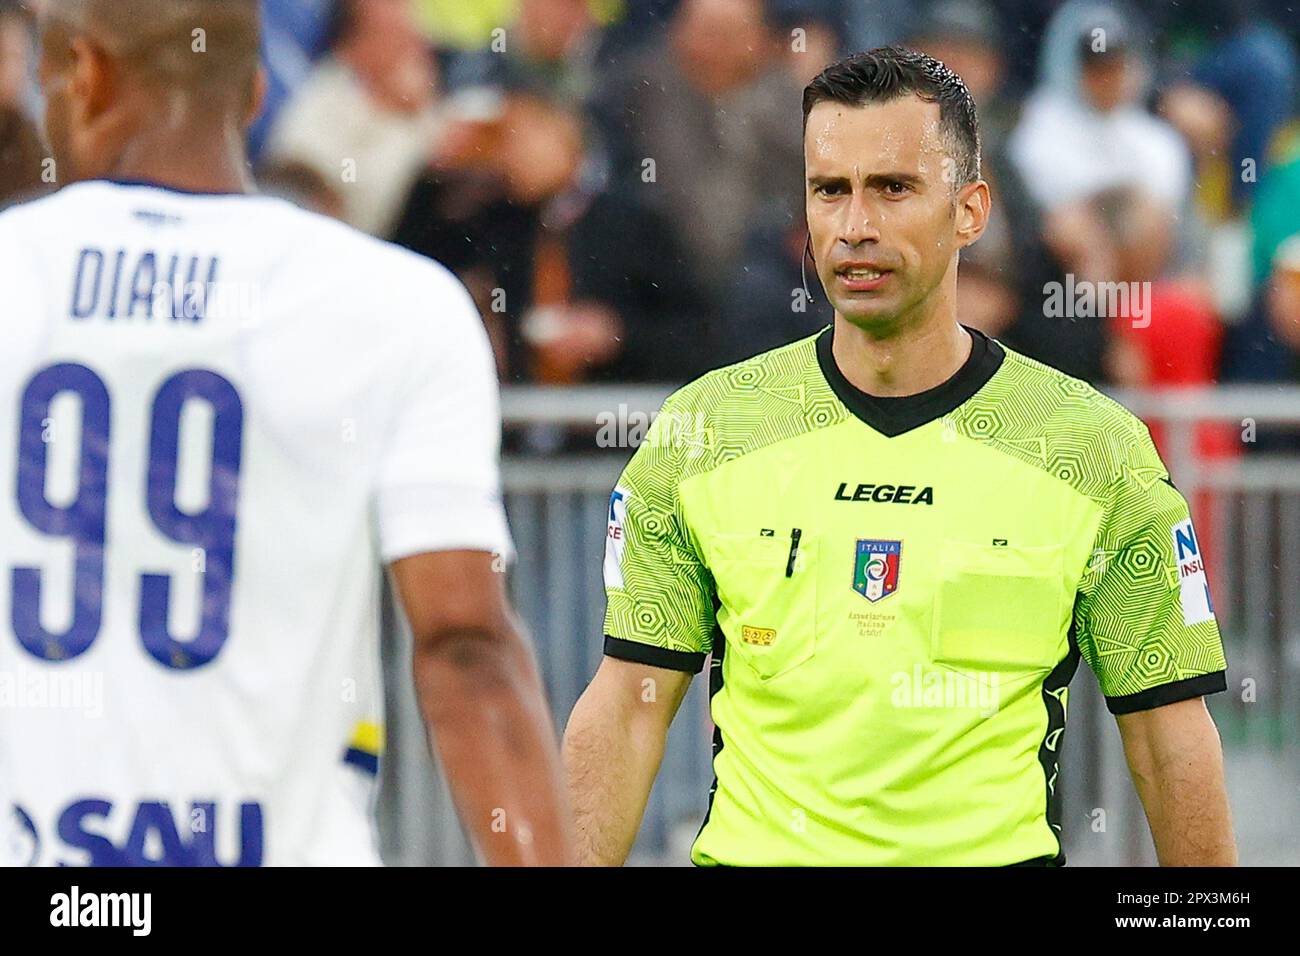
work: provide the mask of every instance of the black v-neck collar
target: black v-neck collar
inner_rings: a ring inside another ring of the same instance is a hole
[[[972,336],[971,354],[961,368],[945,382],[928,390],[912,395],[897,397],[873,396],[853,386],[845,377],[833,359],[833,323],[817,338],[816,349],[818,362],[825,378],[837,397],[860,420],[887,437],[895,437],[950,413],[972,397],[990,380],[1000,367],[1005,357],[1005,351],[998,342],[975,329],[963,326]]]

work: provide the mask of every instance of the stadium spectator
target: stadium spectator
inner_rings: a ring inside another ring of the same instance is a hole
[[[602,52],[603,65],[612,71],[621,69],[624,56],[660,39],[664,36],[679,0],[639,0],[635,3],[623,3],[616,6],[617,15],[611,18],[603,31]]]
[[[29,76],[32,54],[31,21],[28,12],[15,0],[0,0],[0,207],[28,196],[42,187],[42,163],[45,153],[38,131],[25,110],[29,97]]]
[[[595,89],[599,33],[587,0],[519,0],[517,14],[504,35],[504,49],[489,47],[456,58],[448,78],[449,87],[458,88],[471,85],[507,86],[533,89],[540,94],[575,108],[583,108]]]
[[[341,219],[345,211],[339,190],[312,168],[301,163],[288,162],[281,164],[263,164],[258,170],[256,179],[260,193],[285,199],[303,208],[334,218]]]
[[[759,212],[714,329],[710,350],[715,366],[727,365],[809,335],[830,323],[834,313],[816,279],[815,268],[806,257],[807,229],[804,215],[791,216],[782,205],[771,205]]]
[[[999,152],[1015,125],[1019,105],[1004,90],[1005,60],[1002,41],[1003,30],[996,10],[983,0],[940,0],[932,5],[907,36],[906,45],[929,54],[954,70],[963,80],[979,108],[981,142],[984,153]]]
[[[769,15],[774,29],[782,38],[779,48],[783,59],[798,84],[802,87],[812,80],[825,66],[839,58],[845,51],[844,23],[837,0],[768,0]]]
[[[1275,266],[1278,250],[1291,235],[1300,232],[1300,150],[1294,157],[1270,169],[1260,182],[1250,215],[1251,248],[1251,272],[1255,291],[1255,306],[1244,321],[1230,331],[1223,378],[1227,380],[1249,382],[1285,381],[1292,378],[1292,358],[1289,350],[1278,342],[1274,325],[1269,320],[1264,301]]]
[[[1073,86],[1044,86],[1030,96],[1010,144],[1011,154],[1033,199],[1044,209],[1047,240],[1069,271],[1086,279],[1120,281],[1151,278],[1163,272],[1173,247],[1175,221],[1190,197],[1191,175],[1189,152],[1172,127],[1151,115],[1139,104],[1145,69],[1135,46],[1134,27],[1113,11],[1084,11],[1075,36],[1075,72]]]
[[[443,123],[439,113],[439,76],[436,60],[414,21],[407,0],[343,0],[336,9],[329,33],[331,50],[286,106],[271,135],[268,158],[275,163],[296,162],[315,170],[324,180],[337,185],[347,223],[379,237],[388,237],[399,219],[408,192],[433,155]]]
[[[779,54],[779,44],[761,0],[682,0],[665,41],[653,43],[632,60],[600,104],[603,130],[611,148],[615,178],[637,192],[638,199],[665,216],[688,247],[697,283],[717,295],[730,286],[749,226],[757,209],[783,201],[792,216],[800,204],[802,151],[798,125],[788,121],[799,114],[800,85]]]
[[[1278,246],[1275,256],[1273,270],[1266,287],[1266,310],[1271,326],[1279,340],[1289,352],[1292,380],[1300,383],[1300,233],[1296,233]]]
[[[920,13],[920,5],[908,0],[838,0],[837,4],[846,25],[849,47],[853,50],[865,50],[897,42],[906,34]]]
[[[466,171],[452,169],[449,176],[426,178],[417,186],[395,238],[403,245],[438,259],[458,272],[475,293],[496,346],[503,378],[513,382],[574,383],[582,381],[683,381],[710,366],[704,350],[689,346],[707,336],[707,307],[691,281],[686,256],[675,234],[659,215],[638,205],[626,191],[609,185],[600,156],[588,149],[582,115],[526,90],[509,92],[498,124],[483,135],[477,189],[494,182],[498,191],[469,200],[462,190]]]
[[[518,0],[475,0],[471,3],[464,0],[412,0],[418,22],[432,40],[438,44],[465,50],[476,49],[489,40],[491,31],[508,23]]]
[[[1070,2],[1057,13],[1046,39],[1040,85],[1025,102],[1022,116],[1009,141],[1009,156],[1042,217],[1044,240],[1063,273],[1086,282],[1147,282],[1162,275],[1173,260],[1180,217],[1187,212],[1191,189],[1191,165],[1187,148],[1173,127],[1149,114],[1140,104],[1148,69],[1140,53],[1136,24],[1113,8]],[[1067,315],[1044,319],[1036,333],[1043,347],[1032,350],[1045,361],[1093,381],[1102,376],[1106,339],[1105,317]]]
[[[1260,180],[1277,157],[1278,136],[1293,112],[1297,85],[1297,60],[1294,44],[1267,19],[1257,0],[1218,0],[1211,5],[1217,17],[1216,30],[1199,29],[1214,41],[1160,97],[1160,112],[1182,132],[1195,157],[1196,175],[1195,208],[1208,227],[1204,274],[1209,277],[1218,310],[1226,322],[1238,323],[1250,311],[1252,286],[1248,256],[1250,238],[1245,217]]]
[[[1018,117],[1019,103],[1005,87],[1004,32],[996,10],[981,0],[942,0],[931,7],[912,29],[906,44],[938,58],[961,76],[980,110],[982,175],[990,184],[994,210],[981,240],[966,249],[959,264],[958,284],[962,321],[1035,357],[1062,360],[1051,350],[1051,334],[1045,335],[1042,305],[1044,284],[1061,277],[1043,241],[1040,219],[1007,155],[1007,141]],[[1077,358],[1067,356],[1065,369],[1095,379],[1097,368],[1078,364]]]
[[[1275,268],[1277,251],[1286,240],[1300,231],[1300,149],[1296,155],[1268,172],[1261,183],[1252,212],[1251,225],[1253,239],[1252,262],[1253,275],[1257,285],[1262,285]]]
[[[805,259],[808,234],[803,210],[795,203],[767,198],[753,211],[729,290],[721,297],[719,314],[713,326],[710,349],[713,365],[725,365],[805,336],[828,324],[834,315],[822,293],[807,286],[810,263]],[[802,88],[827,65],[842,56],[844,23],[835,0],[771,0],[768,10],[774,33],[781,39],[776,48],[788,72]]]
[[[1218,376],[1224,330],[1201,283],[1191,280],[1181,279],[1152,283],[1149,302],[1144,304],[1145,315],[1135,321],[1135,316],[1121,312],[1110,320],[1113,333],[1109,377],[1116,385],[1136,389],[1213,385]],[[1224,427],[1214,424],[1201,426],[1198,433],[1198,451],[1203,457],[1215,458],[1230,456],[1240,451],[1233,426]],[[1160,423],[1151,423],[1151,432],[1159,450],[1167,451]]]
[[[31,76],[34,52],[32,36],[32,21],[28,10],[17,0],[0,0],[0,106],[11,106],[25,111],[29,105],[31,96]]]
[[[1224,0],[1218,6],[1218,25],[1224,34],[1190,69],[1185,80],[1175,84],[1161,96],[1161,110],[1185,136],[1196,154],[1201,171],[1199,178],[1214,188],[1202,191],[1212,194],[1219,218],[1225,218],[1245,207],[1270,159],[1272,145],[1278,132],[1294,114],[1298,71],[1296,50],[1290,39],[1276,26],[1260,16],[1256,0]]]
[[[37,131],[27,116],[13,106],[0,105],[0,208],[18,200],[25,199],[43,188],[42,163],[45,158],[45,151]]]
[[[341,0],[262,0],[263,27],[262,54],[267,80],[267,89],[261,113],[248,134],[250,155],[255,162],[259,159],[280,112],[296,90],[310,77],[313,62],[324,53],[331,12]]]
[[[979,241],[966,249],[959,264],[958,289],[962,321],[1030,355],[1091,381],[1104,377],[1094,355],[1086,350],[1067,348],[1072,343],[1068,335],[1062,343],[1058,322],[1044,314],[1045,291],[1049,283],[1062,281],[1062,271],[1044,242],[1039,212],[1029,200],[1014,167],[1007,159],[1004,151],[993,149],[985,152],[982,170],[993,198],[993,210],[988,227]]]
[[[1265,367],[1272,380],[1289,384],[1300,384],[1300,231],[1276,244],[1269,273],[1260,290],[1260,310],[1263,329],[1256,332],[1252,343],[1265,359],[1256,365]],[[1249,449],[1255,453],[1300,453],[1300,432],[1292,425],[1280,425],[1259,429]]]

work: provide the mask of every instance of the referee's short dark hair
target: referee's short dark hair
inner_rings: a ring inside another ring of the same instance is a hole
[[[956,186],[963,186],[980,179],[980,141],[976,106],[963,80],[943,63],[923,53],[900,46],[878,48],[844,59],[825,68],[803,91],[803,111],[805,130],[809,114],[818,103],[829,101],[854,106],[887,102],[908,95],[915,95],[925,101],[939,103],[941,130],[956,165]]]

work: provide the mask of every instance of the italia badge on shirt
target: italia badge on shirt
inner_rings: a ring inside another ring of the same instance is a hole
[[[889,596],[897,590],[901,558],[901,540],[881,540],[857,539],[853,583],[853,589],[870,601],[877,602]]]

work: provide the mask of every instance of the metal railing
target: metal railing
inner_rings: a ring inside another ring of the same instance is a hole
[[[1250,435],[1276,425],[1300,428],[1300,388],[1232,387],[1114,395],[1148,423],[1160,423],[1167,466],[1212,542],[1209,561],[1217,614],[1229,659],[1228,692],[1207,699],[1223,739],[1243,864],[1300,862],[1300,743],[1300,459],[1251,455]],[[503,471],[508,511],[520,558],[510,580],[512,595],[535,640],[558,730],[599,663],[604,599],[601,575],[608,495],[632,450],[624,446],[598,454],[554,458],[506,457]],[[1118,731],[1085,664],[1071,684],[1069,718],[1061,760],[1066,850],[1072,865],[1139,865],[1155,862],[1149,832],[1128,773]],[[387,861],[399,864],[468,863],[473,859],[432,762],[410,689],[409,642],[389,603],[385,609],[390,741],[380,802],[380,828]],[[634,858],[641,863],[686,864],[686,849],[702,818],[712,777],[706,681],[697,678],[673,727]],[[583,388],[571,389],[507,389],[502,398],[507,430],[599,430],[614,421],[644,421],[659,408],[669,388]],[[1241,429],[1243,454],[1210,461],[1198,456],[1197,429],[1208,422]]]

